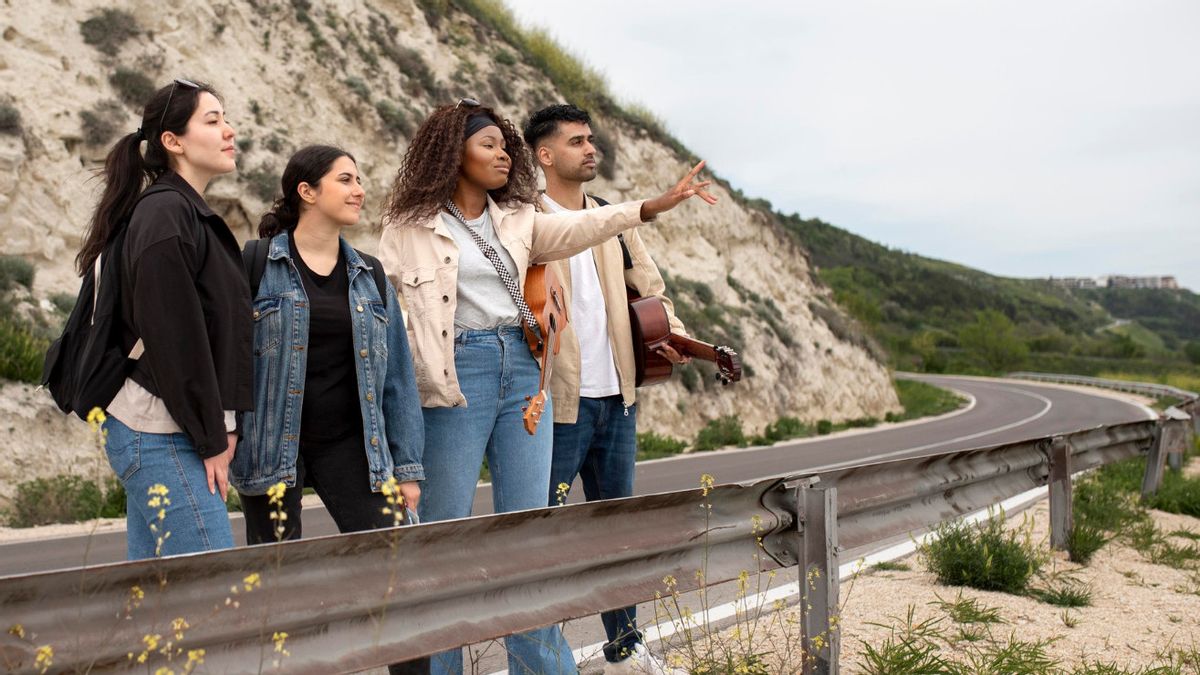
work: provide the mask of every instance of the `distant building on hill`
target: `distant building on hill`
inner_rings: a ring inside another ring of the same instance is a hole
[[[1065,277],[1059,278],[1049,277],[1051,282],[1064,288],[1075,289],[1118,288],[1149,289],[1180,289],[1177,279],[1173,276],[1134,276],[1112,275],[1105,277],[1094,278],[1088,277]]]

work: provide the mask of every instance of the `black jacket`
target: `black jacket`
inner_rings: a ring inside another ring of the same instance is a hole
[[[223,453],[227,444],[223,410],[245,411],[253,408],[252,322],[249,292],[238,242],[224,221],[183,178],[170,171],[155,181],[174,189],[147,197],[137,204],[130,220],[123,255],[122,282],[123,345],[129,350],[140,337],[146,350],[131,374],[133,380],[163,400],[170,415],[190,438],[201,458]]]

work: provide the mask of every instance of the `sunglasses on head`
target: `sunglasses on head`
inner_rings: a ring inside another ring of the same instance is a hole
[[[174,94],[178,86],[181,85],[195,89],[200,89],[200,85],[191,81],[184,79],[176,78],[173,82],[166,104],[160,117],[159,128],[159,134],[164,130],[163,125],[165,121],[165,116],[168,110]]]
[[[460,106],[473,107],[480,107],[481,103],[477,100],[472,98],[461,98],[458,102],[455,107],[456,111]]]

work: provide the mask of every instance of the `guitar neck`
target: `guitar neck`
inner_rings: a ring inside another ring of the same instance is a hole
[[[672,333],[669,338],[669,344],[678,352],[683,355],[708,361],[717,362],[717,357],[716,346],[687,337]]]

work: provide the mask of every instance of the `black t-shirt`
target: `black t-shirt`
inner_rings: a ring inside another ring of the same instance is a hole
[[[348,437],[361,438],[363,431],[354,359],[353,328],[349,305],[349,283],[345,257],[340,251],[337,263],[328,277],[312,272],[299,255],[293,238],[288,236],[291,253],[309,301],[309,334],[307,354],[306,382],[304,387],[300,443],[310,449],[328,446]]]

